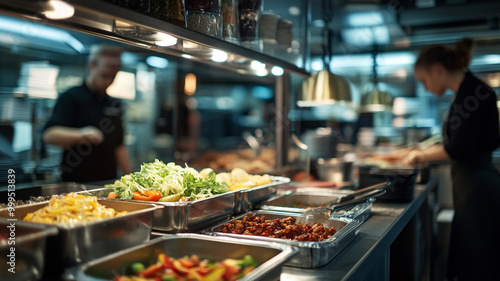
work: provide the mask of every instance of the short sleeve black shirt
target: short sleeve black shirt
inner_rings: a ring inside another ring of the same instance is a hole
[[[84,84],[70,89],[66,92],[61,94],[53,110],[52,116],[46,124],[45,129],[55,126],[64,126],[78,128],[82,128],[88,126],[93,126],[99,129],[103,133],[104,137],[103,142],[97,145],[86,143],[80,143],[75,146],[64,149],[61,167],[62,177],[62,181],[89,182],[113,179],[117,177],[117,162],[115,153],[115,149],[119,146],[123,144],[123,139],[124,131],[122,121],[123,112],[120,100],[107,96],[100,98],[96,95]]]

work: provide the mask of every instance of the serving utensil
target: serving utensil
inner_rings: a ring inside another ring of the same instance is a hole
[[[369,191],[378,189],[382,188],[387,189],[391,183],[389,182],[381,182],[383,183],[376,184],[366,187],[360,189],[348,195],[339,197],[335,202],[336,203],[340,203],[348,201],[353,199],[357,196]]]
[[[308,180],[310,175],[310,158],[311,158],[309,149],[308,145],[303,142],[294,134],[292,134],[292,139],[295,144],[301,149],[305,151],[306,155],[306,165],[305,170],[306,176],[306,180]]]
[[[329,219],[332,214],[337,211],[348,208],[364,203],[369,202],[371,198],[377,197],[386,193],[386,186],[390,186],[390,182],[381,187],[379,183],[377,188],[367,192],[365,191],[363,195],[354,199],[349,200],[342,203],[333,202],[329,206],[325,207],[321,207],[310,209],[301,214],[297,219],[297,223],[302,224],[307,224],[312,225],[316,223],[320,223],[325,221]],[[373,186],[368,187],[373,189]]]

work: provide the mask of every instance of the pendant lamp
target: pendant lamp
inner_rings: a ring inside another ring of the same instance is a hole
[[[373,56],[373,71],[372,75],[373,85],[374,85],[373,89],[364,96],[361,101],[360,112],[364,113],[375,112],[392,111],[393,105],[393,97],[389,93],[382,91],[378,89],[378,84],[377,65],[376,58],[378,54],[377,51],[377,47],[374,47]]]
[[[330,70],[330,65],[332,54],[332,48],[333,32],[329,25],[333,15],[332,1],[323,0],[323,17],[324,25],[323,32],[324,36],[322,45],[323,49],[323,53],[324,69],[303,81],[297,102],[298,106],[314,106],[327,105],[337,103],[348,103],[352,102],[351,92],[349,84],[343,77],[333,74]]]

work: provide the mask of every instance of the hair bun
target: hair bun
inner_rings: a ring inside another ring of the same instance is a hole
[[[474,41],[470,38],[464,38],[455,43],[455,51],[457,58],[457,62],[458,66],[463,67],[463,68],[468,67],[472,58],[472,54],[471,54],[473,46],[474,46]]]

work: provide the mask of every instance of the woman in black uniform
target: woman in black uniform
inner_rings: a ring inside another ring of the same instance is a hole
[[[473,43],[471,39],[462,39],[452,48],[440,45],[428,47],[421,52],[415,66],[415,77],[431,92],[438,96],[442,96],[447,88],[456,93],[443,128],[443,144],[434,146],[424,150],[412,150],[407,155],[405,161],[411,164],[419,164],[431,161],[450,159],[452,167],[453,193],[455,213],[452,225],[448,266],[448,280],[500,280],[500,215],[498,209],[500,202],[500,175],[492,163],[492,153],[500,144],[499,119],[496,94],[489,86],[475,76],[467,69],[470,62]]]

